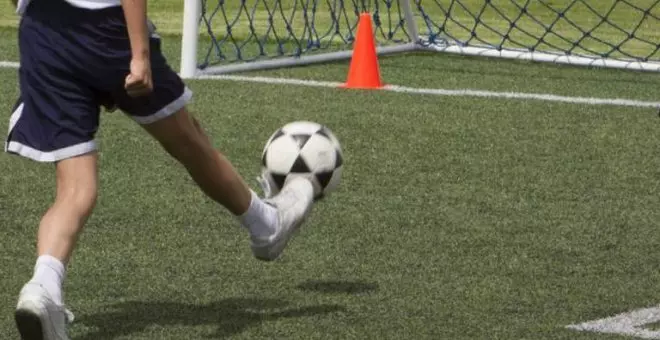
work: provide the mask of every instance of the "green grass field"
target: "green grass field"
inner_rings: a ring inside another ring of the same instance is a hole
[[[255,188],[263,143],[279,126],[294,120],[312,120],[328,125],[341,140],[346,159],[343,181],[335,194],[315,206],[311,219],[277,263],[263,263],[252,259],[247,235],[230,215],[202,195],[183,170],[133,122],[119,113],[103,113],[100,133],[101,191],[99,205],[89,222],[70,265],[66,286],[66,301],[77,317],[70,330],[74,340],[136,339],[519,339],[624,340],[621,336],[567,330],[565,326],[660,304],[658,260],[660,256],[660,196],[659,117],[654,109],[491,98],[456,97],[205,80],[188,81],[196,96],[191,107],[217,145]],[[430,88],[533,92],[562,95],[658,101],[659,77],[654,74],[429,54],[410,54],[380,59],[383,78],[390,84]],[[12,315],[18,292],[33,271],[36,226],[54,196],[53,168],[4,154],[0,156],[0,257],[0,338],[17,339]],[[316,80],[344,81],[348,62],[249,74]],[[10,111],[18,94],[15,69],[0,69],[0,131],[6,131]],[[0,60],[17,61],[16,33],[9,7],[0,4]],[[171,34],[180,26],[177,4],[153,1],[155,23]],[[168,34],[164,38],[164,51],[178,69],[180,37]]]

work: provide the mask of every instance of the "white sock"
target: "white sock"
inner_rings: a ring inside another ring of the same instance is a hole
[[[249,208],[243,215],[239,216],[242,225],[248,229],[251,235],[260,238],[268,237],[276,231],[278,217],[276,208],[266,203],[253,191],[251,191],[252,196]]]
[[[31,281],[41,284],[53,300],[58,305],[63,305],[62,288],[62,284],[65,278],[66,269],[63,263],[53,256],[47,255],[42,255],[37,259],[34,271],[34,275]]]

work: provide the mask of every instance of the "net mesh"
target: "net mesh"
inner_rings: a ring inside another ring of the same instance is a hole
[[[660,61],[660,0],[409,0],[421,38],[426,44],[468,46],[533,51],[623,60]],[[372,14],[376,41],[380,46],[418,40],[408,32],[402,2],[408,0],[285,0],[234,0],[202,0],[202,28],[206,33],[201,68],[213,65],[286,56],[295,56],[350,48],[356,32],[359,14],[366,11]]]

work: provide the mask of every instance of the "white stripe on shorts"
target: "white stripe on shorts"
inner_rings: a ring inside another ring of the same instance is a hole
[[[81,143],[67,147],[47,152],[41,151],[15,141],[10,140],[11,133],[22,115],[24,105],[22,102],[12,114],[10,118],[7,140],[5,142],[5,152],[14,153],[38,162],[56,162],[65,159],[74,157],[88,153],[96,150],[97,146],[94,140]]]

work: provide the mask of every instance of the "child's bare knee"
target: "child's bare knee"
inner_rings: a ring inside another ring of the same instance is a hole
[[[63,161],[58,164],[57,175],[57,187],[56,204],[67,208],[73,213],[80,214],[84,216],[89,216],[96,205],[98,193],[96,155],[92,155]]]
[[[85,217],[90,215],[97,204],[98,192],[96,185],[91,185],[83,181],[79,182],[69,182],[64,185],[58,186],[58,190],[56,198],[56,204],[68,210],[72,213]]]

